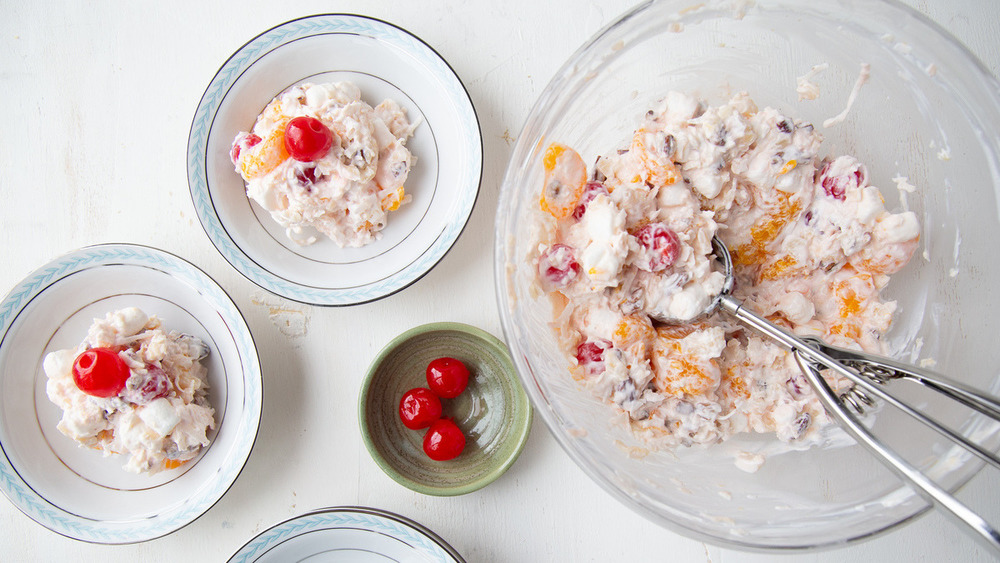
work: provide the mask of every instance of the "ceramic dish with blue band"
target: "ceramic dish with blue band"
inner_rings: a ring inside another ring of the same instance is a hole
[[[258,355],[247,324],[232,300],[212,279],[191,264],[171,254],[153,248],[123,244],[105,244],[75,250],[37,269],[8,293],[0,304],[0,488],[22,513],[55,532],[82,541],[107,544],[135,543],[166,535],[195,520],[217,502],[231,486],[246,463],[258,432],[262,406],[262,382]],[[79,345],[93,319],[132,305],[161,318],[164,327],[199,337],[211,350],[203,362],[208,369],[209,400],[215,411],[215,428],[208,433],[211,443],[194,459],[178,468],[151,475],[126,473],[122,456],[103,457],[100,452],[82,447],[55,429],[63,412],[48,399],[42,361],[47,353]]]
[[[230,563],[256,563],[315,560],[332,561],[424,561],[428,563],[464,563],[464,559],[442,539],[422,525],[397,514],[372,508],[358,507],[339,507],[308,513],[273,526],[246,544],[230,559]]]
[[[201,224],[217,249],[234,268],[260,287],[291,300],[317,305],[350,305],[377,300],[409,286],[433,268],[457,240],[470,217],[479,189],[484,159],[478,119],[468,93],[454,71],[432,48],[405,30],[379,20],[354,15],[328,14],[301,18],[277,26],[252,39],[227,60],[209,84],[195,112],[188,143],[187,164],[190,192]],[[321,234],[313,245],[301,246],[288,239],[283,228],[263,209],[246,197],[244,182],[229,159],[230,146],[237,132],[248,131],[267,103],[287,88],[306,81],[316,83],[347,81],[359,86],[364,101],[374,106],[385,99],[395,100],[406,110],[411,123],[418,124],[407,146],[416,159],[405,186],[411,200],[390,214],[381,239],[360,248],[341,248]]]

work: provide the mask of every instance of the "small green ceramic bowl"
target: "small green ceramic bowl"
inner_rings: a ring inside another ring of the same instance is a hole
[[[455,496],[475,491],[494,481],[514,463],[526,443],[532,419],[531,406],[516,374],[506,345],[485,331],[460,323],[443,322],[424,325],[409,330],[392,340],[378,355],[370,366],[361,390],[359,405],[360,428],[369,453],[385,473],[400,484],[420,493],[439,496]],[[427,387],[426,368],[429,362],[440,357],[451,357],[461,360],[470,370],[469,386],[461,395],[453,399],[442,399],[444,416],[451,417],[466,435],[466,447],[458,457],[448,461],[433,461],[421,449],[425,430],[410,430],[403,425],[398,415],[399,402],[405,392],[415,387]]]

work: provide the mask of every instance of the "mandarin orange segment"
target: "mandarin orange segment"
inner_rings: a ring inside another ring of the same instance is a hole
[[[586,166],[579,154],[568,147],[554,142],[547,148],[543,157],[543,166],[545,173],[544,185],[540,199],[540,208],[558,219],[562,219],[570,215],[575,209],[584,190],[586,182]]]
[[[401,186],[383,197],[380,204],[383,211],[394,211],[398,209],[402,202],[405,195],[404,188],[405,187]]]
[[[543,167],[547,174],[555,168],[559,158],[562,155],[568,150],[572,150],[564,145],[556,143],[552,143],[547,148],[543,157]]]
[[[750,398],[750,393],[744,378],[735,374],[735,368],[730,368],[723,377],[724,381],[728,386],[732,395],[748,399]]]
[[[841,305],[839,313],[842,318],[847,318],[861,311],[861,302],[856,293],[852,291],[849,291],[841,295]]]
[[[767,265],[762,271],[759,276],[760,280],[775,280],[791,273],[795,273],[793,269],[797,262],[794,257],[787,255]]]
[[[110,442],[114,439],[114,434],[112,430],[108,429],[103,429],[92,438],[93,442],[88,444],[91,449],[100,450],[104,448],[105,443]]]
[[[887,251],[878,255],[874,255],[870,252],[863,252],[858,254],[856,258],[852,257],[851,263],[856,269],[866,271],[876,275],[890,275],[899,271],[904,265],[908,263],[919,242],[920,236],[910,241],[897,245],[903,250],[894,252]]]
[[[895,261],[891,260],[886,256],[881,256],[877,259],[851,260],[851,264],[857,269],[874,274],[889,274],[894,272],[893,266],[895,265]]]
[[[693,395],[698,395],[703,394],[710,389],[713,383],[712,378],[704,371],[700,365],[689,356],[683,356],[673,360],[670,364],[677,374],[677,378],[671,381],[673,387],[678,391]]]
[[[845,320],[844,322],[836,323],[829,328],[830,333],[842,336],[853,341],[858,341],[861,337],[861,329],[855,324]]]
[[[703,395],[715,387],[717,380],[713,374],[715,370],[713,361],[706,362],[689,354],[680,353],[674,354],[668,353],[662,362],[654,377],[654,381],[663,392],[676,396],[680,396],[684,394],[693,395]]]
[[[771,323],[787,329],[791,331],[794,327],[791,321],[786,318],[781,312],[778,312],[773,314],[764,316]]]
[[[865,307],[865,299],[864,294],[870,295],[875,293],[874,282],[872,275],[867,273],[859,273],[852,278],[838,282],[834,285],[835,294],[840,302],[839,315],[842,319],[847,319],[861,312]]]
[[[280,120],[289,121],[283,114],[283,109],[279,99],[275,98],[265,108],[261,115],[258,119],[265,119],[273,122],[282,121]]]
[[[189,460],[176,460],[166,459],[164,462],[164,468],[168,470],[175,469],[185,464]]]
[[[624,317],[619,323],[612,336],[612,341],[615,347],[625,349],[637,343],[650,343],[656,334],[655,330],[647,317],[634,315]]]
[[[270,172],[280,164],[290,157],[285,147],[284,138],[285,127],[287,119],[277,123],[271,134],[260,143],[253,148],[252,152],[241,159],[241,169],[244,176],[247,180],[262,176]]]
[[[767,246],[776,239],[778,235],[787,223],[801,211],[802,205],[797,201],[790,201],[787,194],[781,193],[779,197],[777,210],[762,221],[751,227],[751,242],[736,249],[733,258],[735,265],[740,266],[758,265],[763,263],[768,255]]]
[[[685,351],[681,341],[660,335],[653,344],[651,365],[654,369],[654,383],[660,391],[676,396],[687,395],[703,395],[716,387],[720,379],[720,371],[714,359],[703,358]]]
[[[674,184],[679,176],[677,169],[670,156],[663,152],[651,150],[646,143],[647,131],[639,130],[634,133],[631,150],[636,151],[646,173],[645,180],[654,186],[665,186]]]

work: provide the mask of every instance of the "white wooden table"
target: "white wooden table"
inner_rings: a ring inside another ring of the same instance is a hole
[[[772,561],[776,556],[733,551],[695,541],[649,523],[614,500],[572,463],[538,418],[519,462],[494,485],[459,498],[436,498],[413,493],[386,477],[370,458],[359,436],[356,409],[359,382],[375,353],[400,331],[432,321],[460,321],[502,335],[494,298],[492,256],[493,222],[501,179],[511,147],[534,100],[562,62],[592,34],[633,3],[620,0],[506,0],[275,2],[54,2],[7,0],[0,9],[0,198],[0,293],[5,293],[33,269],[68,250],[100,242],[133,242],[161,248],[192,261],[225,287],[245,315],[258,345],[266,389],[262,422],[254,451],[239,479],[222,500],[194,523],[164,538],[131,546],[90,545],[61,537],[33,522],[5,500],[0,502],[0,561],[220,561],[274,523],[316,508],[340,505],[365,505],[393,511],[419,521],[442,536],[470,561]],[[431,273],[400,293],[374,303],[346,308],[313,308],[266,294],[236,272],[216,251],[198,223],[188,191],[184,156],[191,118],[206,85],[227,56],[256,34],[292,18],[323,12],[359,13],[390,21],[424,39],[448,61],[467,86],[479,115],[484,139],[485,167],[480,194],[469,225],[451,252]],[[984,561],[991,558],[939,514],[933,512],[902,529],[851,548],[781,557],[800,561]],[[904,0],[955,34],[996,74],[1000,68],[1000,4],[991,0]],[[1000,525],[1000,474],[985,472],[976,477],[959,495]]]

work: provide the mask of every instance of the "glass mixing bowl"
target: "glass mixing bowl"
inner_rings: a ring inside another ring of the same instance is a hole
[[[863,0],[758,0],[754,2],[707,2],[696,7],[684,0],[644,3],[602,30],[571,57],[542,93],[518,138],[504,179],[497,218],[495,258],[497,292],[505,334],[519,373],[539,415],[575,462],[607,491],[641,514],[678,532],[717,544],[748,549],[795,549],[836,546],[881,533],[925,511],[929,506],[868,453],[845,437],[821,448],[780,453],[774,437],[746,435],[709,447],[649,452],[602,403],[572,379],[549,325],[553,315],[547,299],[532,287],[535,265],[527,260],[543,177],[542,152],[551,141],[575,148],[588,163],[626,143],[646,112],[671,89],[697,94],[715,105],[745,89],[757,103],[815,123],[825,137],[824,155],[853,154],[867,164],[872,184],[880,187],[890,211],[906,205],[921,218],[921,244],[910,264],[894,277],[883,295],[899,304],[887,341],[893,357],[913,362],[931,360],[936,370],[996,394],[1000,377],[997,347],[1000,260],[995,260],[1000,179],[1000,106],[997,82],[968,51],[936,25],[898,2]],[[871,425],[879,436],[948,489],[957,489],[979,470],[982,463],[887,407],[874,415]],[[1000,443],[997,424],[972,416],[935,397],[913,396],[926,413],[959,425],[961,432],[995,449]],[[864,62],[872,72],[842,124],[823,129],[821,123],[843,111]],[[740,450],[772,453],[759,472],[748,473],[734,467],[733,454]],[[796,79],[824,62],[830,66],[811,80],[821,88],[817,100],[799,100]],[[892,179],[904,175],[917,191],[903,195]]]

